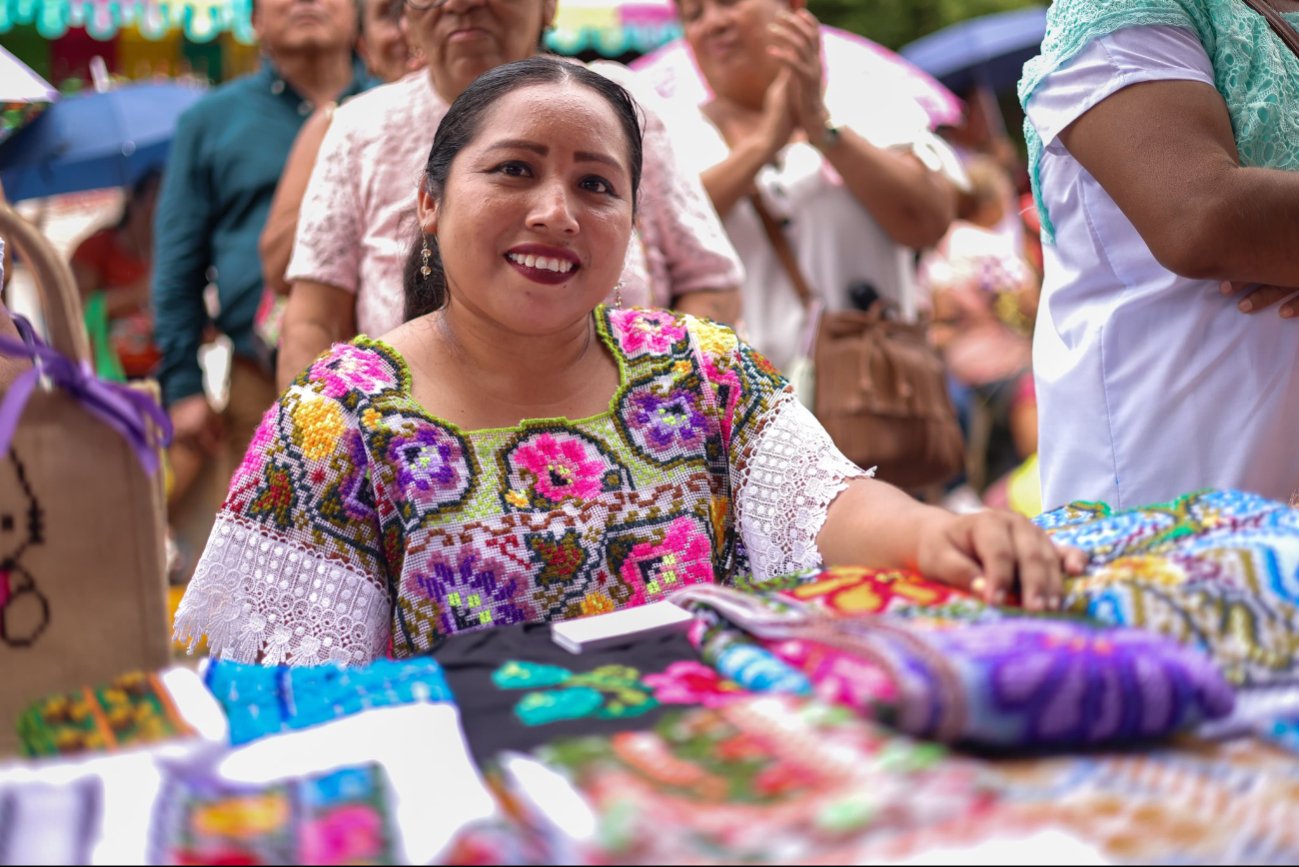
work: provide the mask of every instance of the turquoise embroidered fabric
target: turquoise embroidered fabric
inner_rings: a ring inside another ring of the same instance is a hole
[[[230,744],[236,747],[275,734],[309,728],[375,708],[400,706],[417,702],[454,703],[454,699],[439,663],[426,657],[400,661],[380,660],[361,668],[332,665],[301,667],[251,665],[225,660],[212,660],[205,673],[204,681],[223,709],[230,727]]]
[[[681,586],[788,572],[820,561],[814,542],[829,505],[850,477],[864,473],[839,454],[772,365],[721,326],[661,311],[597,309],[596,332],[619,364],[621,381],[607,412],[585,419],[533,419],[511,429],[466,431],[429,415],[411,396],[411,371],[394,348],[363,337],[333,348],[298,379],[265,418],[239,471],[176,619],[181,636],[206,635],[215,655],[270,664],[362,663],[386,652],[401,658],[428,650],[450,633],[600,613],[657,600]]]
[[[1241,161],[1244,166],[1299,170],[1299,60],[1271,29],[1266,20],[1239,0],[1056,0],[1050,6],[1041,54],[1027,63],[1019,87],[1019,100],[1024,108],[1047,75],[1064,66],[1092,40],[1127,27],[1162,25],[1183,27],[1196,32],[1210,59],[1215,73],[1215,85],[1227,104]],[[1044,239],[1054,241],[1054,231],[1038,178],[1038,165],[1044,145],[1027,117],[1024,126],[1030,171]],[[1298,13],[1286,15],[1292,23],[1299,23]]]

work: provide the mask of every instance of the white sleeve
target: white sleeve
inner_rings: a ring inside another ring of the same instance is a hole
[[[1214,86],[1214,73],[1210,59],[1195,33],[1183,27],[1159,25],[1124,28],[1093,40],[1067,64],[1054,71],[1042,81],[1027,104],[1027,114],[1045,146],[1049,146],[1063,130],[1096,105],[1123,88],[1138,83],[1171,80],[1195,81]]]
[[[790,392],[777,397],[757,438],[741,455],[733,456],[737,525],[749,556],[753,578],[764,580],[788,573],[820,566],[823,561],[816,542],[832,504],[853,479],[874,476],[874,471],[859,468],[840,453],[816,418]]]

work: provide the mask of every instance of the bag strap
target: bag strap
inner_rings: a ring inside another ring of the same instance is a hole
[[[1274,31],[1296,56],[1299,56],[1299,32],[1276,9],[1269,0],[1244,0],[1245,3],[1265,18]]]
[[[770,243],[799,298],[805,308],[811,309],[816,296],[803,274],[792,248],[780,225],[768,210],[759,193],[753,193],[748,197],[761,222]]]

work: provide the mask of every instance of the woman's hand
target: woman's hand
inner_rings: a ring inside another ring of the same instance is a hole
[[[784,65],[782,73],[789,72],[788,100],[794,122],[802,128],[811,142],[821,142],[829,115],[823,100],[824,83],[819,22],[806,8],[781,14],[770,26],[773,41],[767,51]]]
[[[1220,287],[1223,295],[1244,294],[1237,306],[1240,311],[1247,314],[1256,313],[1284,299],[1290,299],[1280,306],[1279,315],[1283,318],[1293,318],[1299,315],[1299,288],[1235,281],[1224,281]]]
[[[1078,575],[1086,565],[1087,555],[1080,550],[1057,548],[1042,530],[1020,515],[1002,511],[983,511],[967,515],[944,513],[932,515],[919,535],[916,569],[927,577],[970,590],[990,604],[1004,604],[1017,585],[1022,607],[1034,611],[1059,610],[1063,596],[1064,575]]]

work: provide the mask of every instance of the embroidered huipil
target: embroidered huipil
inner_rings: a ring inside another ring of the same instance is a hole
[[[398,658],[428,650],[441,635],[507,624],[571,618],[647,603],[685,585],[780,574],[820,563],[815,541],[830,504],[851,478],[866,474],[841,455],[772,365],[722,326],[661,311],[600,309],[594,312],[598,334],[620,366],[620,384],[605,413],[581,420],[528,420],[513,428],[465,432],[430,415],[412,398],[410,369],[394,348],[364,337],[336,346],[299,377],[266,416],[232,485],[176,619],[177,635],[193,639],[206,634],[213,655],[268,664],[361,663],[389,651]]]

